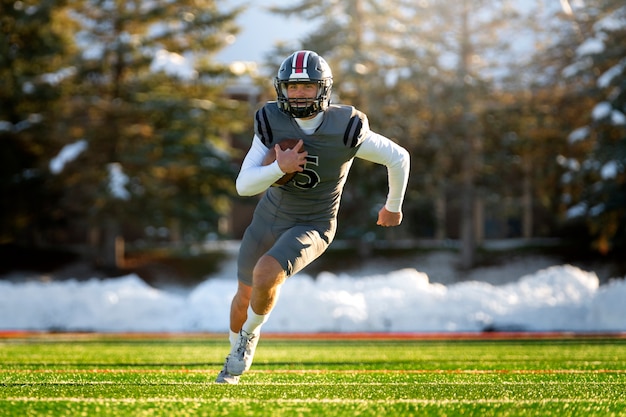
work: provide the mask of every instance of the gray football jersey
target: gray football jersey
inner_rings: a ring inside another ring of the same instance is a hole
[[[268,212],[286,221],[305,222],[328,222],[336,218],[344,185],[356,151],[369,131],[368,121],[366,115],[351,106],[339,105],[332,105],[325,111],[323,121],[313,134],[308,135],[302,130],[294,119],[280,110],[275,102],[269,102],[256,112],[254,121],[255,133],[268,148],[284,139],[302,139],[308,155],[304,171],[298,174],[286,185],[270,187],[264,195],[257,208]]]

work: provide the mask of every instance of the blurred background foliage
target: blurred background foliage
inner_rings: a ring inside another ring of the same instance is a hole
[[[338,240],[460,241],[461,267],[472,267],[477,249],[485,239],[522,238],[560,238],[583,251],[618,257],[626,248],[626,7],[621,0],[595,0],[547,7],[540,1],[466,0],[451,2],[364,0],[301,0],[288,7],[271,8],[277,16],[310,19],[317,27],[306,36],[274,46],[260,70],[220,63],[214,58],[240,31],[235,19],[247,6],[233,7],[212,0],[149,1],[78,0],[0,1],[0,245],[5,248],[66,248],[102,267],[118,267],[131,247],[149,247],[164,243],[185,246],[212,240],[240,238],[256,199],[236,197],[233,182],[252,135],[252,113],[265,101],[275,97],[270,83],[280,62],[295,49],[315,50],[328,60],[334,72],[334,102],[352,104],[368,114],[372,128],[405,146],[412,154],[412,171],[404,208],[404,226],[392,229],[375,228],[375,216],[387,193],[385,169],[356,161],[343,198]],[[68,149],[75,149],[73,157],[57,164]]]

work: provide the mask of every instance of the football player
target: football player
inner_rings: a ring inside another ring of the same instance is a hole
[[[408,180],[410,160],[408,151],[389,139],[370,130],[366,115],[351,106],[331,104],[332,72],[326,61],[314,51],[301,50],[292,54],[282,62],[274,82],[277,100],[266,103],[255,115],[252,144],[242,164],[236,183],[237,192],[243,196],[253,196],[265,192],[257,206],[251,223],[244,233],[238,257],[238,289],[232,301],[230,315],[230,334],[231,350],[215,382],[236,384],[243,373],[250,369],[262,326],[268,319],[279,295],[280,288],[287,278],[301,270],[324,252],[334,239],[341,196],[354,157],[386,166],[388,173],[388,196],[378,214],[377,224],[382,227],[399,226],[402,220],[402,205]],[[298,139],[293,147],[284,149],[277,144],[286,139]],[[275,184],[282,176],[296,172],[294,177],[282,185]],[[264,161],[271,147],[275,153],[275,161]]]

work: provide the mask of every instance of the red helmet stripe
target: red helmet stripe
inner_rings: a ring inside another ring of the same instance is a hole
[[[306,64],[308,56],[308,51],[300,51],[296,53],[296,57],[293,61],[293,73],[300,74],[304,73],[305,75],[307,72]]]

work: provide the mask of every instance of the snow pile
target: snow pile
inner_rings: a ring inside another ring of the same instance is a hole
[[[626,332],[626,282],[618,279],[600,287],[597,274],[566,265],[547,268],[505,285],[494,285],[478,281],[470,281],[447,285],[429,282],[428,276],[413,269],[405,269],[379,275],[360,277],[322,273],[315,279],[303,274],[291,277],[283,287],[278,304],[264,330],[279,332],[450,332],[496,330],[596,332]],[[206,280],[186,294],[160,290],[150,287],[135,275],[115,279],[79,281],[14,283],[0,280],[0,329],[13,330],[111,331],[227,332],[230,303],[236,287],[235,280],[219,278]]]

